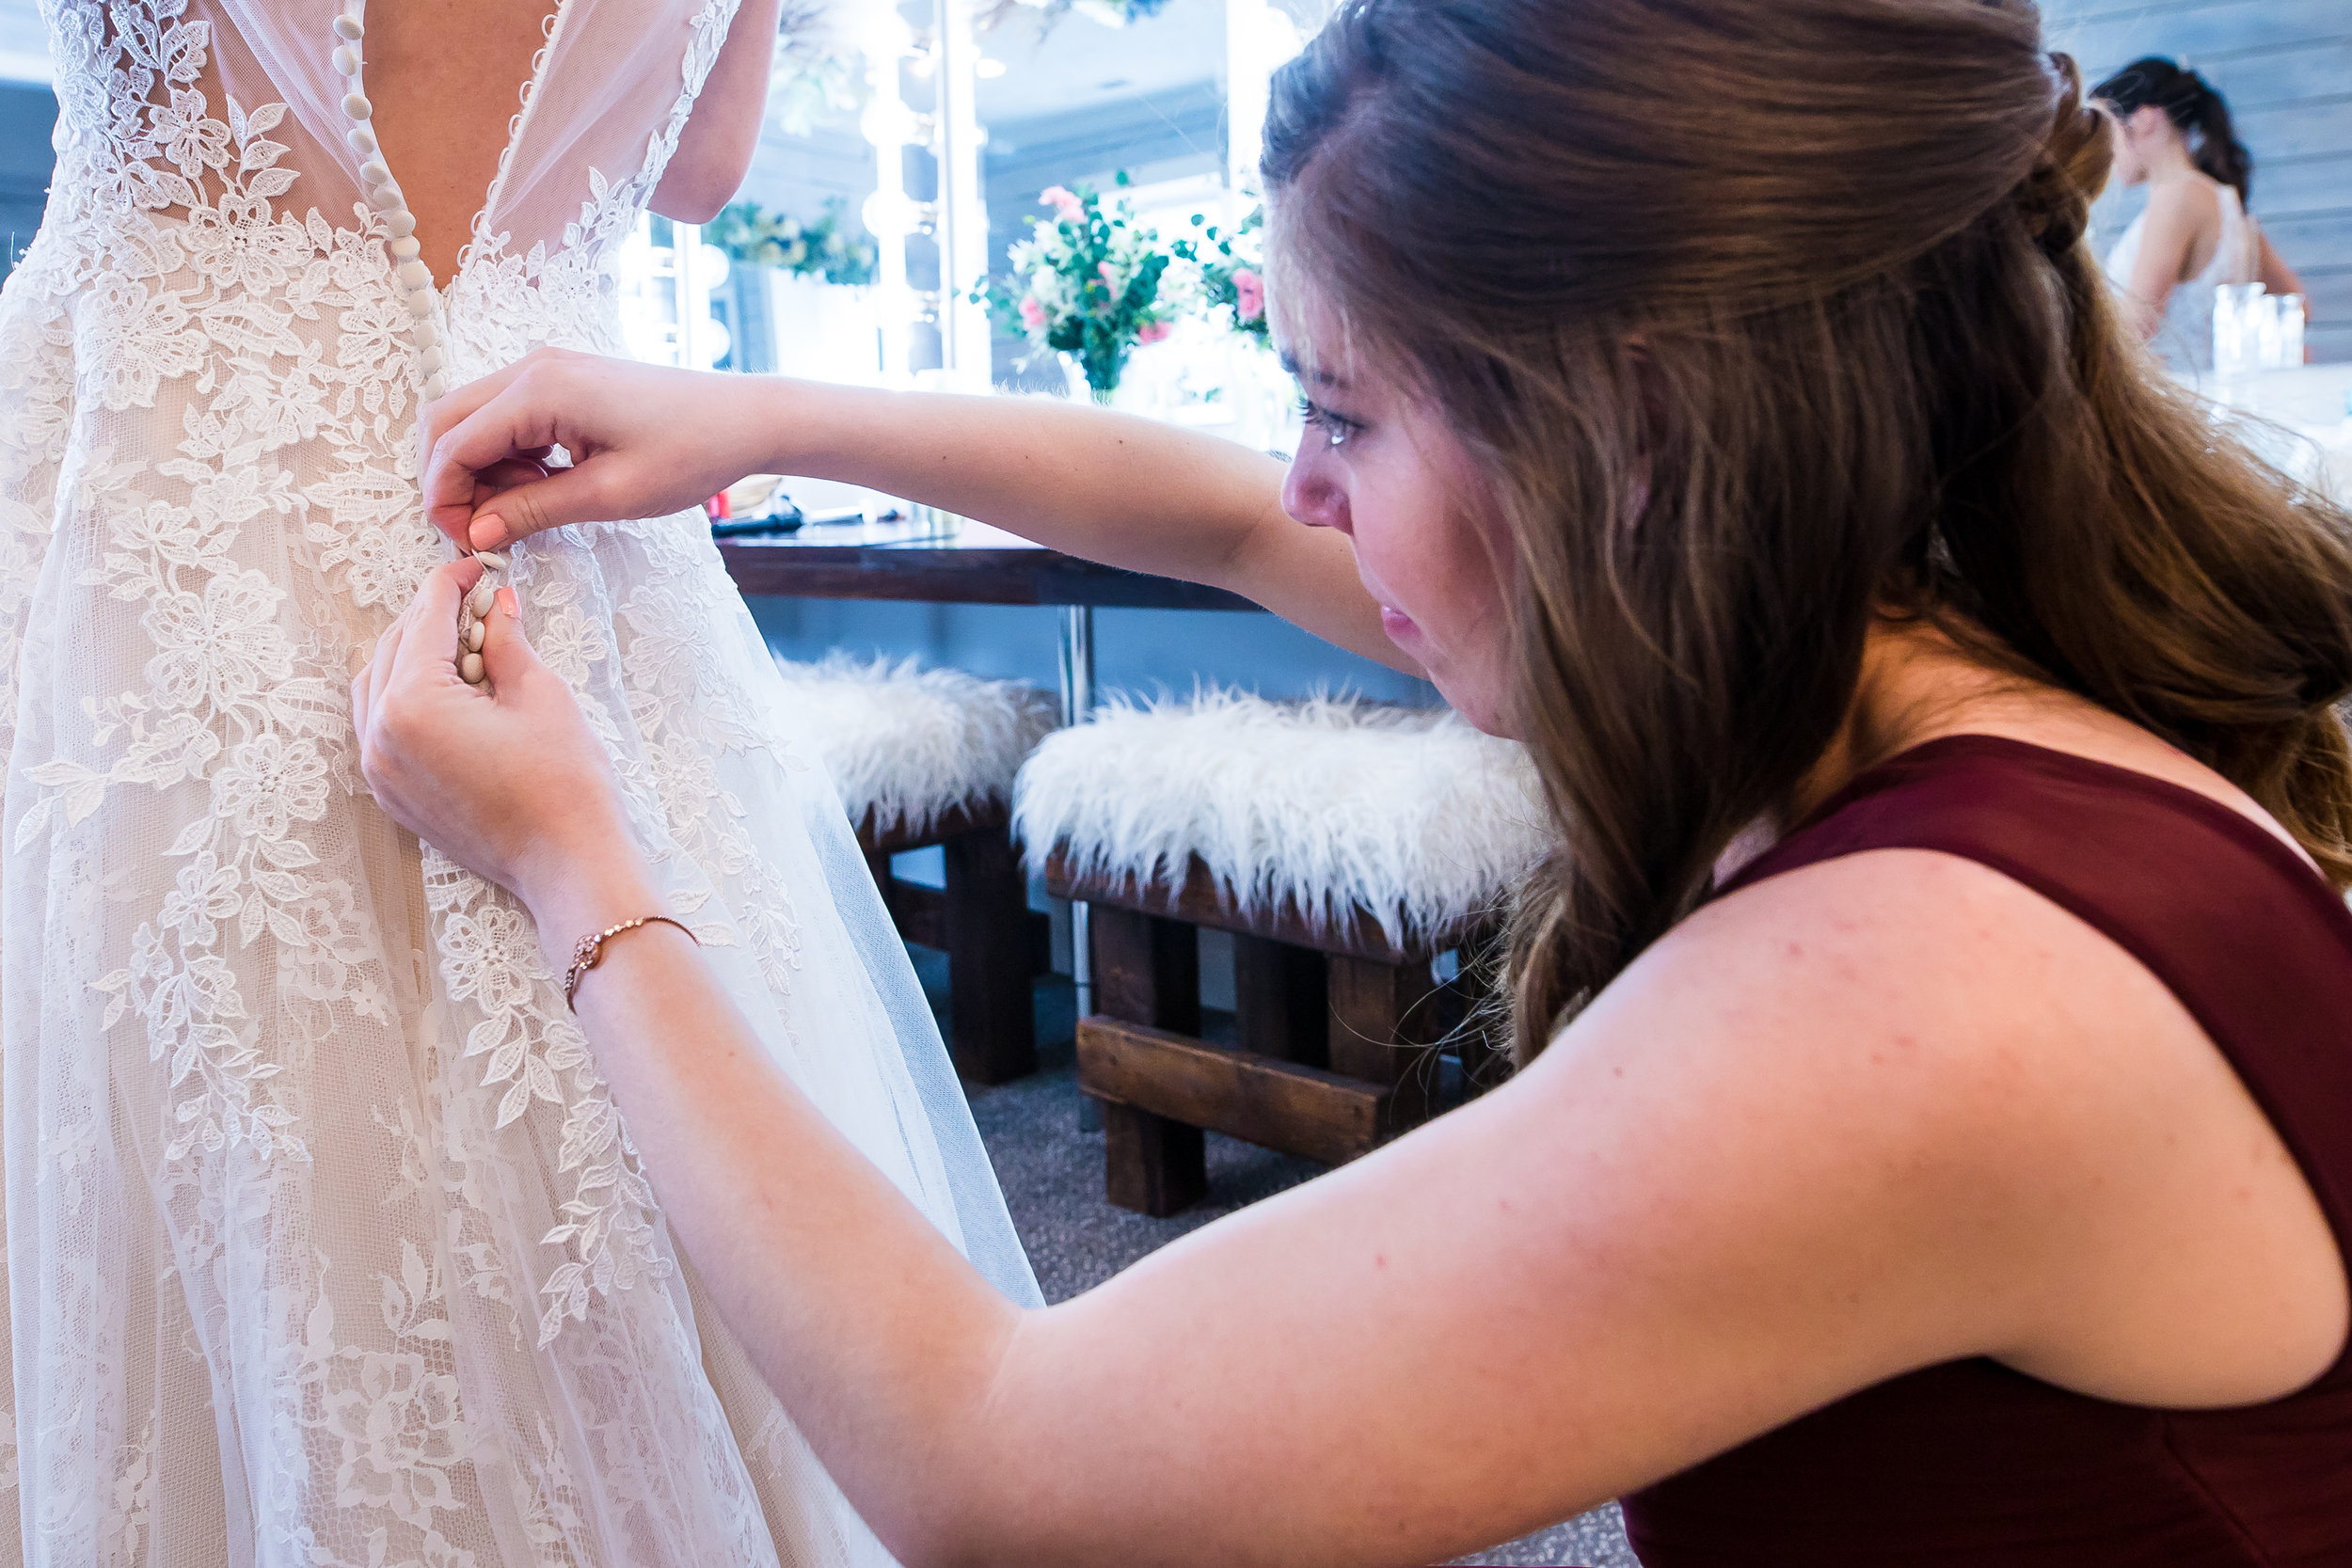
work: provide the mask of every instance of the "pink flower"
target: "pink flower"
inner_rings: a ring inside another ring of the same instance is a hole
[[[1265,300],[1263,281],[1260,275],[1250,269],[1239,269],[1232,276],[1236,292],[1236,319],[1246,323],[1259,320],[1264,315]]]
[[[1139,345],[1148,345],[1159,342],[1168,338],[1172,332],[1171,324],[1162,321],[1144,323],[1137,330],[1137,341]]]
[[[1018,309],[1025,325],[1033,331],[1042,330],[1046,324],[1047,316],[1044,308],[1034,296],[1025,296],[1020,302]]]
[[[1099,264],[1098,273],[1106,286],[1115,293],[1119,291],[1120,284],[1112,263],[1106,261]]]
[[[1057,185],[1046,188],[1040,196],[1041,202],[1054,207],[1061,220],[1074,221],[1084,217],[1084,204],[1076,195],[1066,187]]]

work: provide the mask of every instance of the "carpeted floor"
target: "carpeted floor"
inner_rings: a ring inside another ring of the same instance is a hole
[[[1036,1076],[999,1087],[971,1089],[974,1114],[997,1172],[1015,1223],[1049,1303],[1075,1296],[1179,1235],[1314,1176],[1321,1166],[1213,1135],[1207,1140],[1210,1198],[1184,1214],[1159,1221],[1112,1207],[1103,1199],[1103,1136],[1080,1130],[1073,1053],[1073,1006],[1067,979],[1041,981],[1038,991],[1041,1071]],[[1574,1564],[1588,1568],[1637,1568],[1613,1506],[1459,1561],[1483,1564]],[[910,948],[931,999],[944,1014],[945,957]]]

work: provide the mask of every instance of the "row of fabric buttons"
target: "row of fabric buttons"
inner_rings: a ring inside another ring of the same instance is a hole
[[[405,296],[424,399],[437,399],[445,389],[439,331],[433,318],[437,297],[429,270],[421,261],[414,217],[383,156],[371,124],[373,106],[361,89],[363,23],[358,15],[341,13],[335,17],[331,27],[342,42],[333,50],[332,64],[351,86],[342,102],[342,112],[355,123],[344,135],[348,144],[364,161],[359,171],[372,203],[382,215],[391,237],[389,248]]]
[[[434,319],[437,297],[429,270],[421,261],[415,220],[385,160],[372,127],[373,106],[362,88],[364,26],[360,16],[343,12],[333,19],[332,29],[340,41],[331,55],[332,66],[350,85],[340,105],[353,125],[345,134],[346,142],[364,161],[359,171],[371,201],[384,218],[390,237],[389,252],[403,288],[425,400],[438,399],[445,389],[439,331]],[[484,657],[485,626],[494,592],[487,574],[504,571],[508,560],[494,552],[475,551],[486,573],[460,604],[458,666],[462,679],[478,687],[487,682]]]

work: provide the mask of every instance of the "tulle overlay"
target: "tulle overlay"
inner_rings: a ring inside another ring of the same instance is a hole
[[[417,367],[384,228],[338,137],[328,0],[46,0],[62,111],[50,216],[0,298],[0,719],[8,772],[0,840],[0,1016],[9,1338],[0,1557],[46,1565],[266,1563],[334,1568],[886,1562],[704,1302],[519,907],[384,819],[357,774],[347,680],[445,547],[421,522],[416,486]],[[578,527],[518,546],[512,571],[529,634],[602,734],[672,902],[786,1070],[1009,1295],[1036,1293],[931,1023],[822,772],[795,741],[764,646],[694,517]],[[669,156],[733,14],[733,0],[564,0],[465,263],[434,305],[454,384],[548,342],[615,351],[611,261]]]

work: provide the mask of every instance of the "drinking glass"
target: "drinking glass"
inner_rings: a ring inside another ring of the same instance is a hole
[[[2250,300],[2248,309],[2254,368],[2265,370],[2275,369],[2280,364],[2281,334],[2282,327],[2279,298],[2265,293]]]
[[[2307,313],[2305,297],[2298,293],[2276,296],[2280,324],[2278,360],[2275,368],[2297,368],[2304,363]]]
[[[2251,306],[2265,293],[2263,284],[2255,283],[2217,286],[2213,321],[2215,371],[2226,377],[2242,374],[2253,367],[2258,341],[2251,319]]]

